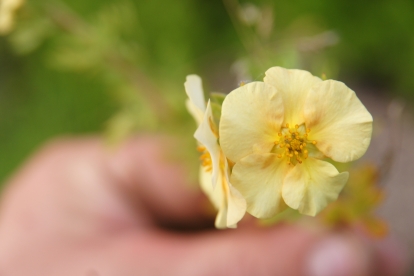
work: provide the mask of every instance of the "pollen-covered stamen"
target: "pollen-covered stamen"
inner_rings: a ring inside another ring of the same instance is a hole
[[[300,164],[308,157],[309,152],[306,146],[310,144],[316,145],[316,141],[310,140],[308,138],[308,134],[311,130],[306,128],[305,124],[300,125],[296,125],[290,129],[289,124],[286,124],[286,127],[282,128],[278,135],[275,142],[274,142],[276,149],[284,149],[283,152],[277,155],[278,158],[287,158],[287,163],[295,165]]]
[[[201,164],[207,173],[212,171],[212,162],[211,157],[209,153],[206,148],[202,146],[198,146],[197,149],[201,154],[200,158]]]

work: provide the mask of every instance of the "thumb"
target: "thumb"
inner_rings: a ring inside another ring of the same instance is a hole
[[[292,226],[285,225],[272,228],[253,228],[233,231],[219,232],[214,232],[206,235],[196,242],[193,242],[189,245],[192,256],[199,256],[194,260],[189,262],[184,260],[192,270],[188,275],[197,275],[197,271],[204,271],[200,275],[277,275],[289,276],[290,275],[302,275],[303,265],[308,251],[316,241],[318,237],[312,233],[300,228]]]
[[[234,230],[204,232],[192,234],[177,234],[151,231],[144,235],[140,234],[129,238],[118,244],[116,249],[110,250],[108,258],[112,262],[105,262],[100,267],[111,275],[151,275],[192,276],[196,275],[233,276],[270,275],[293,276],[360,276],[377,275],[374,265],[385,261],[373,257],[379,255],[368,244],[364,244],[352,234],[325,234],[312,232],[302,227],[291,225],[281,225],[276,227],[266,228],[252,227]],[[390,271],[380,275],[400,275]]]
[[[155,230],[149,231],[144,235],[140,233],[133,234],[129,237],[124,236],[111,250],[106,251],[107,256],[102,256],[96,270],[97,273],[104,272],[108,275],[159,275],[182,276],[225,276],[280,275],[285,276],[302,275],[303,265],[308,251],[319,237],[293,226],[283,226],[272,228],[260,228],[251,226],[243,229],[219,231],[215,230],[188,234],[173,233]]]

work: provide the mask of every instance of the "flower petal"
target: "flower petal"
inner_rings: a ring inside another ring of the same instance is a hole
[[[211,111],[210,101],[208,101],[207,107],[204,115],[203,120],[195,132],[194,136],[197,140],[199,142],[206,148],[210,155],[212,162],[212,186],[215,187],[218,177],[219,171],[220,147],[218,143],[218,138],[214,132],[213,127],[214,121],[213,123],[212,109]]]
[[[327,156],[338,162],[347,162],[355,160],[361,157],[367,149],[370,143],[372,131],[372,116],[360,101],[354,92],[341,82],[330,80],[326,80],[313,87],[307,98],[304,108],[306,126],[312,130],[309,134],[309,139],[317,141],[316,147]]]
[[[246,211],[246,201],[238,191],[230,184],[227,173],[218,175],[218,184],[214,189],[211,183],[212,174],[201,167],[200,172],[200,181],[201,187],[204,192],[218,211],[215,222],[215,226],[219,229],[230,228],[236,228],[238,223],[243,217]]]
[[[197,123],[197,126],[201,124],[206,107],[202,85],[201,78],[196,75],[190,75],[186,77],[186,82],[184,83],[185,89],[189,99],[186,100],[186,107],[189,112],[193,117]]]
[[[227,228],[227,200],[225,192],[222,187],[222,185],[216,185],[213,189],[212,180],[212,173],[207,171],[202,167],[200,169],[200,185],[204,193],[206,194],[210,201],[218,212],[216,216],[215,223],[215,227],[218,229],[223,229]],[[222,177],[219,173],[218,178],[218,182],[222,184]]]
[[[223,103],[220,124],[220,144],[226,156],[231,160],[235,162],[246,156],[255,152],[263,153],[270,152],[273,146],[282,123],[284,110],[282,99],[280,95],[275,88],[262,82],[253,82],[240,87],[231,92],[225,99]]]
[[[184,84],[186,92],[191,102],[199,109],[204,112],[206,108],[206,103],[202,86],[202,82],[200,77],[196,75],[189,75],[186,77],[186,81]]]
[[[227,225],[227,204],[225,196],[221,197],[222,202],[219,208],[218,209],[218,213],[215,220],[215,227],[218,229],[223,229],[228,228]],[[229,228],[236,228],[236,227],[232,225],[233,226]]]
[[[200,166],[199,175],[200,186],[202,190],[206,195],[215,208],[218,209],[220,208],[222,199],[223,198],[222,194],[217,193],[221,191],[221,189],[217,189],[219,190],[215,192],[215,189],[213,189],[212,180],[212,175],[211,171],[207,171],[204,167]]]
[[[236,226],[238,222],[242,219],[245,214],[247,207],[246,201],[239,191],[235,188],[233,186],[230,182],[229,177],[229,170],[227,161],[226,160],[225,172],[226,170],[225,176],[225,180],[222,184],[226,192],[227,202],[227,217],[226,221],[227,223],[227,227]]]
[[[268,153],[263,154],[251,154],[240,160],[233,168],[231,179],[233,185],[241,194],[246,199],[247,205],[247,211],[254,216],[260,218],[269,218],[275,215],[284,209],[285,205],[281,195],[283,180],[289,168],[286,160],[278,158],[276,154]]]
[[[303,108],[306,98],[306,97],[312,86],[322,81],[322,80],[308,72],[303,70],[291,69],[287,69],[279,67],[272,67],[266,71],[264,81],[267,84],[274,86],[279,91],[282,96],[285,110],[285,115],[283,125],[287,123],[291,124],[293,126],[296,124],[300,125],[304,122],[303,113]]]
[[[286,176],[284,180],[282,192],[283,198],[287,205],[294,209],[298,209],[300,213],[307,215],[314,216],[327,206],[327,204],[337,199],[340,192],[346,183],[348,178],[348,172],[339,173],[333,165],[327,162],[312,158],[308,158],[301,164],[297,164]]]
[[[230,228],[237,228],[237,224],[243,217],[246,211],[246,201],[242,196],[230,183],[225,181],[221,181],[223,176],[219,176],[219,181],[222,185],[217,185],[214,190],[214,194],[216,197],[220,197],[221,201],[220,206],[218,209],[218,213],[216,217],[215,223],[215,227],[219,229]]]
[[[200,109],[188,99],[186,101],[186,106],[187,110],[193,117],[197,124],[198,125],[200,125],[203,119],[204,113],[205,112]]]

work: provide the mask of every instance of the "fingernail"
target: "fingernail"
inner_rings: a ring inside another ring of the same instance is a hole
[[[310,251],[306,265],[306,276],[362,276],[369,275],[369,256],[368,251],[363,248],[362,244],[358,243],[355,239],[341,236],[334,236],[325,239],[316,244],[312,250]]]

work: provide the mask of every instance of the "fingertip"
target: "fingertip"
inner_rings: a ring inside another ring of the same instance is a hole
[[[369,275],[382,276],[397,276],[404,275],[408,268],[408,260],[406,250],[399,244],[395,240],[389,239],[378,241],[368,240],[366,237],[362,238],[357,235],[349,233],[336,233],[324,238],[317,242],[309,252],[305,265],[305,276],[365,276]]]
[[[362,243],[358,242],[354,237],[341,235],[337,234],[323,239],[316,243],[309,252],[305,265],[305,275],[310,276],[363,276],[370,275],[371,265],[371,255],[368,249],[363,246]]]

